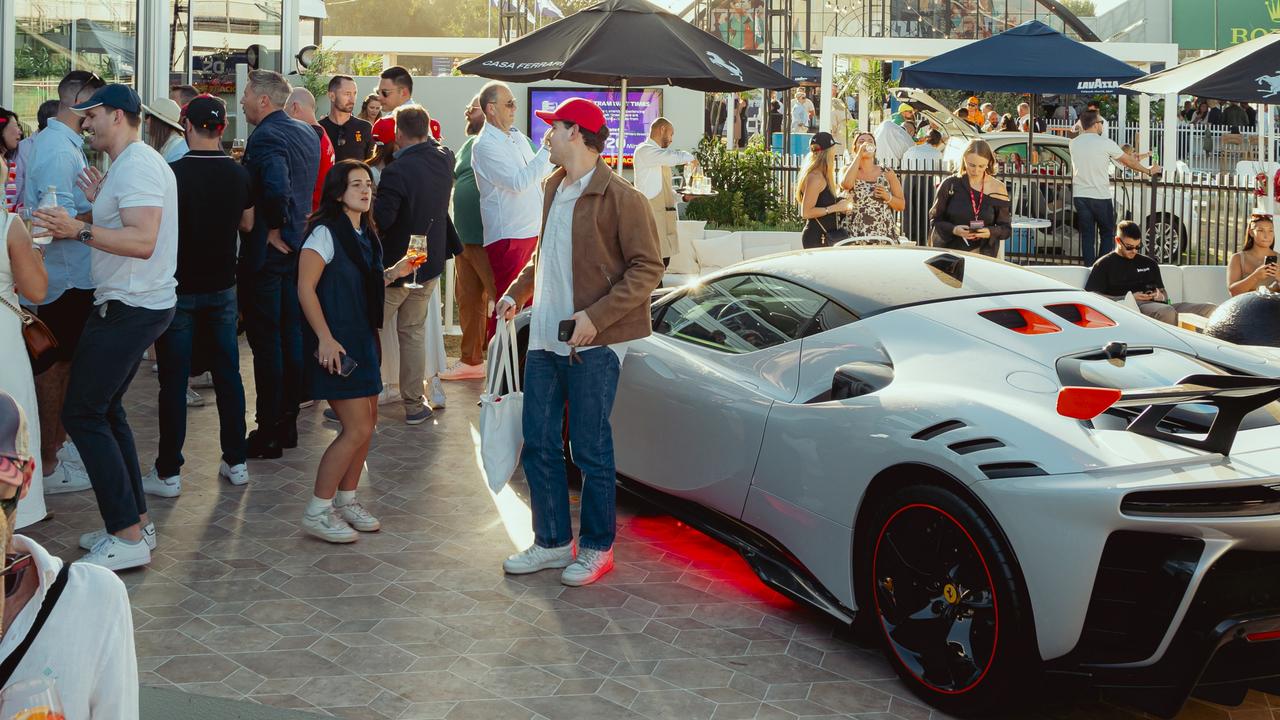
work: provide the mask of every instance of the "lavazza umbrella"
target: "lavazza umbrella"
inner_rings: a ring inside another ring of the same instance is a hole
[[[796,85],[791,79],[667,11],[644,0],[604,0],[459,66],[459,72],[505,81],[525,83],[548,78],[589,84],[621,87],[621,109],[617,156],[620,168],[624,139],[627,85],[671,85],[706,92],[736,92],[755,89],[785,89]]]

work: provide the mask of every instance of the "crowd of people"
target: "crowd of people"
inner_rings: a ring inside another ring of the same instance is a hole
[[[316,98],[273,71],[252,70],[239,98],[241,117],[253,126],[239,159],[225,153],[228,108],[220,98],[184,86],[145,104],[133,89],[76,70],[63,78],[42,130],[30,139],[27,156],[3,165],[22,192],[6,204],[4,237],[1,387],[29,419],[30,480],[13,518],[18,529],[45,518],[45,495],[93,490],[103,527],[78,538],[86,553],[78,563],[119,571],[148,564],[160,542],[146,497],[180,498],[192,377],[206,377],[216,396],[221,454],[217,475],[234,488],[251,482],[250,461],[279,458],[298,445],[298,412],[319,400],[339,429],[317,466],[312,499],[299,511],[302,530],[327,542],[347,543],[382,526],[356,496],[382,402],[400,402],[407,425],[421,425],[446,403],[443,382],[483,377],[487,340],[520,308],[533,304],[525,410],[525,469],[532,488],[536,545],[506,562],[509,573],[561,568],[567,584],[591,583],[612,567],[613,470],[608,418],[627,342],[648,333],[648,299],[678,247],[671,168],[693,158],[670,147],[676,129],[660,118],[637,158],[637,190],[598,158],[609,134],[601,108],[577,98],[548,113],[540,144],[516,128],[516,100],[507,85],[489,82],[464,109],[467,136],[456,153],[440,141],[440,125],[413,96],[413,79],[405,68],[391,67],[357,113],[358,86],[352,77],[334,76],[328,86],[329,112],[318,118]],[[135,375],[153,356],[159,383],[159,448],[146,473],[123,404]],[[569,432],[586,479],[583,538],[571,544],[560,431],[551,427],[570,397]],[[446,368],[439,300],[441,278],[452,257],[463,336],[460,361]],[[243,330],[252,354],[254,427],[249,429],[238,337]],[[46,328],[57,348],[29,353],[21,329],[28,318]],[[105,174],[85,156],[87,146],[110,162]]]

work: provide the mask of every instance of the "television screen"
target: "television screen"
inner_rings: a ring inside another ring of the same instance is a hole
[[[529,135],[535,143],[541,141],[547,124],[533,114],[538,110],[553,110],[563,101],[572,97],[583,97],[599,105],[603,111],[610,131],[603,156],[607,160],[612,162],[617,151],[621,105],[619,89],[585,87],[563,88],[532,87],[528,89]],[[627,93],[625,140],[623,147],[623,163],[630,166],[635,148],[647,138],[650,124],[662,115],[662,91],[658,89],[629,89]]]

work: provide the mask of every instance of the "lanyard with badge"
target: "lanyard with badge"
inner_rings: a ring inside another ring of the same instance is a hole
[[[973,212],[973,218],[968,225],[970,233],[975,233],[985,228],[985,222],[979,217],[984,197],[983,192],[979,190],[975,200],[974,190],[970,185],[969,190],[971,205]],[[971,244],[974,241],[966,239],[966,242]]]

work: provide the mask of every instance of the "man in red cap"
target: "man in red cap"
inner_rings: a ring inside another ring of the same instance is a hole
[[[657,229],[647,198],[599,159],[609,133],[602,110],[588,99],[569,98],[551,112],[537,111],[537,115],[553,127],[545,142],[555,171],[545,181],[541,236],[534,254],[498,304],[497,313],[508,320],[532,297],[533,303],[525,370],[523,418],[524,448],[522,463],[530,489],[535,544],[503,562],[506,573],[521,574],[562,567],[561,583],[575,587],[592,583],[612,569],[615,528],[615,469],[610,417],[627,342],[650,335],[650,296],[663,276]],[[581,531],[575,559],[561,429],[566,401],[574,461],[582,470]],[[566,343],[559,331],[561,323],[571,326]],[[586,267],[594,272],[573,272]]]

